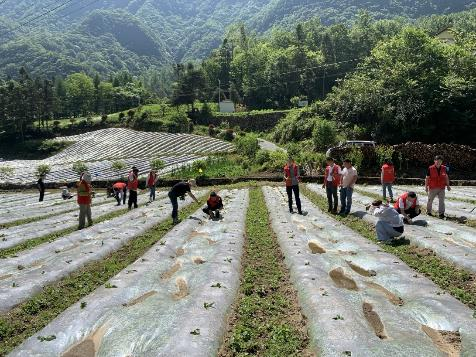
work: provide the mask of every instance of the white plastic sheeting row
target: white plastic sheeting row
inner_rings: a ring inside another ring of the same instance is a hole
[[[101,287],[65,311],[41,331],[27,340],[14,351],[11,356],[61,356],[65,357],[80,356],[212,356],[216,354],[226,329],[226,317],[238,290],[244,237],[246,209],[248,205],[248,192],[244,190],[235,190],[220,193],[224,199],[225,207],[222,221],[209,221],[200,210],[189,219],[177,226],[143,256],[108,282],[117,288]],[[50,341],[40,342],[39,336],[56,336]],[[83,301],[87,306],[80,308]]]
[[[39,193],[34,193],[30,191],[30,192],[25,193],[27,192],[10,193],[4,192],[0,193],[0,203],[1,207],[5,207],[13,205],[16,205],[18,201],[31,201],[35,199],[39,199]],[[45,196],[44,197],[45,201],[52,197],[50,192],[45,192]]]
[[[79,209],[69,212],[65,212],[42,220],[3,229],[0,229],[0,249],[4,249],[12,247],[27,241],[62,231],[63,230],[77,226],[78,222]],[[113,198],[109,198],[109,203],[98,205],[94,205],[92,209],[93,221],[105,215],[125,208],[125,205],[117,206],[117,201]],[[138,196],[138,204],[141,205],[149,201],[149,195],[143,194]],[[167,192],[159,192],[156,197],[159,200],[166,197]]]
[[[20,220],[45,216],[63,213],[77,209],[78,205],[76,199],[73,198],[65,202],[50,200],[43,205],[43,202],[39,202],[29,205],[23,205],[20,203],[15,207],[0,210],[0,224],[5,224],[14,222]],[[99,193],[92,199],[93,205],[100,205],[108,202],[106,195]]]
[[[459,217],[465,217],[469,219],[476,219],[476,210],[472,210],[476,207],[476,205],[467,202],[450,200],[446,199],[445,202],[446,209],[446,213],[452,216]],[[427,194],[422,189],[420,190],[413,186],[405,187],[395,186],[397,187],[393,187],[394,195],[394,199],[396,200],[398,196],[405,192],[414,191],[417,193],[420,202],[425,208],[428,201]],[[382,190],[380,186],[357,186],[358,189],[376,194],[382,194]],[[438,198],[436,198],[433,204],[433,208],[435,213],[437,213],[438,207]],[[446,195],[450,194],[447,190]],[[476,196],[472,198],[476,200]]]
[[[43,286],[58,280],[88,263],[101,259],[122,246],[127,242],[150,229],[170,217],[171,209],[170,200],[166,198],[148,206],[135,209],[119,217],[99,223],[81,231],[77,231],[62,237],[50,243],[46,243],[21,253],[16,257],[3,260],[0,269],[0,311],[7,311],[41,290]],[[201,197],[206,193],[200,190],[196,197]],[[192,201],[188,197],[183,204],[188,204]]]
[[[291,278],[298,291],[298,297],[309,326],[311,341],[319,356],[340,356],[344,355],[372,357],[383,356],[448,356],[444,351],[461,351],[462,356],[476,356],[476,321],[472,316],[473,311],[443,291],[430,281],[412,270],[397,258],[380,250],[377,246],[323,213],[303,196],[302,203],[307,216],[293,215],[288,212],[285,194],[282,189],[268,187],[263,189],[270,214],[271,222],[291,273]],[[445,341],[445,336],[454,337],[454,341]]]
[[[416,245],[431,249],[437,254],[455,264],[476,273],[476,229],[454,223],[450,221],[446,221],[422,215],[422,216],[415,218],[412,225],[405,225],[405,229],[404,236],[409,239]],[[378,219],[374,216],[366,213],[365,205],[369,204],[374,200],[370,197],[354,192],[353,199],[352,212],[356,215],[375,225]],[[315,192],[324,196],[325,194],[318,185],[311,184],[307,186]]]

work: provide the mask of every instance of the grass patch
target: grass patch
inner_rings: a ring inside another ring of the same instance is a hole
[[[468,226],[474,228],[476,227],[476,220],[471,220],[466,218],[464,219],[456,216],[445,214],[447,220],[452,221],[456,223],[463,224]],[[370,192],[356,188],[355,191],[356,192],[362,195],[378,200],[383,200],[383,197],[376,193]],[[426,214],[427,210],[425,206],[421,204],[420,208],[422,213]],[[445,198],[448,199],[448,197]]]
[[[413,245],[391,246],[381,245],[381,249],[400,258],[404,262],[413,269],[427,277],[442,289],[449,292],[453,296],[469,307],[475,309],[476,307],[476,274],[473,274],[439,257],[430,249],[422,248]],[[354,216],[350,215],[346,217],[342,217],[328,214],[339,222],[347,226],[373,242],[377,242],[375,229],[373,225]],[[315,204],[324,212],[327,212],[327,200],[323,197],[307,188],[306,186],[302,186],[302,192]]]
[[[304,320],[297,303],[297,295],[290,282],[288,272],[284,264],[283,257],[276,239],[272,232],[268,219],[268,214],[262,191],[258,187],[250,190],[250,203],[247,214],[246,223],[246,230],[247,238],[245,243],[243,261],[243,270],[239,295],[235,305],[234,313],[230,319],[230,329],[218,356],[246,356],[250,355],[273,356],[301,356],[312,355],[307,351],[309,344]]]
[[[51,285],[44,287],[40,293],[6,313],[0,315],[0,357],[10,352],[23,341],[43,328],[66,309],[86,296],[102,285],[140,257],[164,236],[173,226],[171,219],[158,225],[146,233],[135,238],[102,260],[88,264],[70,275]],[[180,211],[180,217],[184,219],[198,209],[202,205],[193,203]]]

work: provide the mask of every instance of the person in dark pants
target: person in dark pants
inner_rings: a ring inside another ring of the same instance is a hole
[[[326,160],[327,166],[325,170],[324,182],[322,187],[326,189],[327,196],[328,202],[328,212],[333,212],[331,213],[337,214],[338,202],[338,188],[341,183],[341,179],[342,171],[339,165],[335,164],[334,158],[328,157]]]
[[[41,175],[38,180],[37,182],[37,186],[39,191],[39,202],[43,202],[44,198],[45,188],[44,179],[44,175]]]
[[[417,194],[414,192],[406,192],[400,195],[394,205],[394,207],[400,215],[401,214],[404,218],[404,222],[408,224],[412,224],[412,219],[420,215],[421,211],[420,209],[420,205],[418,201]]]
[[[294,194],[297,208],[300,215],[303,215],[302,211],[301,204],[299,188],[299,168],[291,157],[288,161],[284,168],[284,177],[286,185],[286,193],[287,191],[289,209],[290,213],[294,213],[293,206],[293,192]]]
[[[210,219],[219,219],[220,217],[220,209],[223,209],[223,205],[222,198],[214,192],[211,192],[209,197],[207,201],[207,205],[204,209],[203,207],[203,212],[208,215]]]
[[[127,185],[123,182],[118,182],[113,185],[114,195],[115,198],[118,204],[116,205],[119,206],[121,205],[121,199],[124,205],[126,201],[127,189]]]
[[[186,182],[180,182],[174,185],[168,194],[172,205],[172,217],[174,225],[179,223],[178,214],[178,198],[184,199],[185,195],[188,194],[196,203],[200,203],[191,191],[191,187],[196,187],[196,183],[193,179]]]
[[[128,182],[127,187],[129,191],[129,194],[128,207],[130,211],[134,205],[134,208],[138,208],[137,200],[138,188],[139,181],[138,176],[139,170],[134,166],[128,176]]]

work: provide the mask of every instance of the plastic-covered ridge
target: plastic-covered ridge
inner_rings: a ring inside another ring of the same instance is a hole
[[[41,290],[43,286],[56,281],[86,264],[103,258],[112,252],[118,249],[128,241],[145,232],[161,222],[170,218],[171,208],[170,200],[166,198],[158,201],[151,205],[133,210],[121,216],[66,235],[50,243],[46,243],[21,253],[16,257],[3,260],[0,269],[0,312],[7,311]],[[201,197],[205,196],[205,191],[198,191],[196,196]],[[182,205],[191,204],[192,200],[188,197]]]
[[[429,280],[418,275],[400,260],[394,256],[381,251],[379,247],[322,212],[306,198],[302,197],[303,207],[309,214],[305,217],[288,213],[287,198],[283,189],[266,187],[263,189],[270,214],[272,227],[276,234],[291,274],[291,278],[298,291],[299,302],[308,321],[311,341],[318,355],[323,356],[425,356],[447,356],[447,350],[454,351],[462,356],[476,356],[476,320],[472,317],[473,311],[440,289]]]
[[[72,228],[78,225],[78,221],[79,209],[73,211],[64,213],[30,223],[3,229],[0,229],[0,249],[4,249],[12,247],[22,243],[26,241],[34,239],[61,231],[65,229]],[[93,219],[95,220],[115,211],[123,209],[128,206],[117,206],[117,200],[110,198],[110,203],[98,205],[93,205],[92,210]],[[145,204],[148,200],[149,196],[144,194],[138,196],[138,205]],[[166,192],[157,193],[156,199],[159,200],[167,196]]]
[[[476,272],[476,229],[458,224],[450,221],[446,221],[426,216],[420,216],[415,218],[412,225],[405,225],[405,229],[404,236],[414,244],[432,250],[441,257],[450,261],[472,272]],[[364,206],[371,203],[373,199],[355,192],[354,191],[352,209],[353,214],[375,225],[377,221],[376,217],[367,213]],[[323,196],[326,194],[318,185],[311,184],[307,186],[315,192]]]
[[[65,357],[80,356],[212,356],[216,354],[226,330],[226,317],[238,291],[248,198],[248,190],[233,190],[221,193],[225,204],[222,221],[210,221],[199,209],[194,215],[177,226],[167,234],[141,258],[114,277],[109,283],[113,288],[100,287],[94,292],[66,310],[41,331],[27,340],[14,351],[10,356],[61,356]],[[52,336],[56,338],[50,341],[40,342],[38,336]],[[81,302],[87,305],[81,308]]]

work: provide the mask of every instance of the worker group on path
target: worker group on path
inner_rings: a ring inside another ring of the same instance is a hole
[[[416,192],[405,192],[394,200],[393,185],[396,179],[395,167],[390,159],[386,159],[381,168],[381,183],[383,200],[376,200],[366,208],[369,212],[378,218],[376,229],[378,241],[385,244],[392,244],[395,238],[402,236],[404,232],[404,224],[412,224],[414,219],[421,214],[421,207]],[[326,165],[322,187],[326,192],[329,213],[347,216],[351,212],[354,187],[358,179],[358,173],[350,159],[343,160],[343,168],[337,164],[333,158],[329,157],[326,160]],[[451,190],[447,167],[443,163],[442,156],[436,156],[433,164],[428,168],[425,180],[425,190],[428,194],[428,200],[426,210],[428,216],[433,216],[433,201],[438,197],[439,204],[438,209],[438,218],[445,218],[445,190]],[[293,193],[299,214],[303,214],[299,192],[299,184],[300,180],[298,164],[290,157],[284,168],[284,176],[290,213],[294,213],[293,206]],[[340,200],[340,211],[338,209]]]

